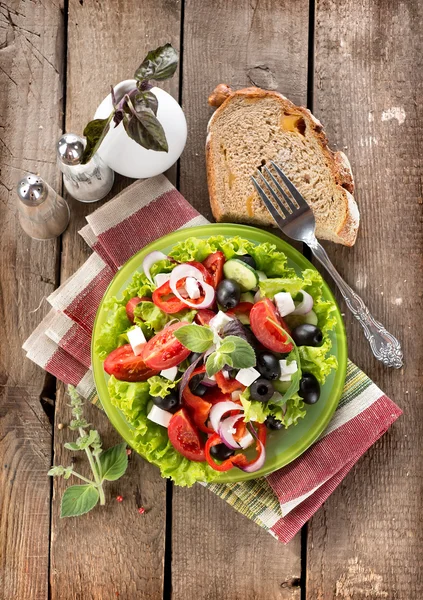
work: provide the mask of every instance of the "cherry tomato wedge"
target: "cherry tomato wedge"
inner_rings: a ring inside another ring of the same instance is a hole
[[[288,353],[293,349],[293,345],[283,331],[281,331],[280,327],[286,331],[289,331],[282,319],[277,314],[274,304],[267,297],[254,305],[250,312],[250,323],[252,331],[261,344],[271,351],[281,353]]]
[[[130,344],[126,344],[113,350],[107,357],[104,363],[104,370],[110,375],[114,375],[116,379],[121,381],[134,382],[145,381],[150,377],[158,374],[158,370],[148,367],[144,361],[141,355],[135,355]]]
[[[183,302],[176,297],[171,290],[169,282],[165,282],[163,285],[158,288],[153,292],[152,299],[155,305],[162,310],[168,314],[174,314],[188,308],[188,306]]]
[[[203,262],[204,267],[208,270],[211,275],[212,279],[211,285],[216,289],[218,285],[221,281],[223,277],[223,266],[226,260],[224,253],[220,251],[218,251],[209,255]]]
[[[206,309],[198,309],[197,313],[194,320],[199,324],[202,325],[207,325],[209,324],[211,319],[216,316],[216,312],[215,314],[212,310]]]
[[[174,335],[174,331],[187,324],[183,322],[178,322],[164,329],[148,341],[144,347],[141,356],[149,368],[160,370],[170,368],[178,365],[189,356],[190,351],[181,344]]]
[[[239,382],[235,379],[226,379],[222,371],[218,371],[215,375],[216,382],[221,391],[226,394],[232,393],[233,391],[240,390],[245,390],[245,386]]]
[[[187,459],[198,462],[204,462],[205,458],[204,447],[199,435],[195,427],[191,421],[186,409],[182,408],[174,414],[171,419],[168,426],[168,434],[169,440],[175,449]]]
[[[211,273],[209,271],[202,263],[195,261],[192,261],[185,263],[192,266],[196,268],[201,272],[203,276],[204,282],[210,285],[213,285],[213,277]]]
[[[188,382],[183,391],[183,405],[188,408],[195,424],[199,429],[205,433],[211,433],[214,431],[210,428],[206,424],[212,405],[212,403],[199,396],[195,395],[191,390]],[[196,375],[200,374],[205,372],[205,366],[204,365],[195,369],[190,376],[189,381]]]
[[[135,297],[130,299],[126,305],[126,313],[129,320],[133,323],[134,323],[134,313],[136,306],[140,303],[144,301],[152,301],[152,299],[148,297]]]
[[[240,319],[242,323],[247,324],[249,323],[249,317],[252,307],[253,309],[254,304],[249,302],[241,302],[235,307],[225,312],[229,316],[234,316]],[[243,317],[245,318],[245,323],[243,318]]]

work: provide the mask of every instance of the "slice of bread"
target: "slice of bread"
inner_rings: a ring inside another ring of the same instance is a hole
[[[250,178],[258,168],[272,160],[281,167],[310,205],[315,215],[317,237],[350,246],[355,243],[359,222],[359,211],[353,196],[354,184],[350,164],[344,153],[330,151],[321,123],[306,109],[296,106],[280,93],[256,88],[249,88],[233,91],[227,86],[221,83],[209,98],[210,105],[218,107],[209,122],[206,150],[208,184],[212,211],[217,221],[242,222],[263,226],[276,225],[255,190]]]

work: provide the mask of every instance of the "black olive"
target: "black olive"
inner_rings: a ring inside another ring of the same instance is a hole
[[[225,279],[220,282],[217,288],[216,295],[218,303],[225,309],[230,309],[235,307],[239,303],[241,294],[241,289],[239,284],[235,280],[229,279]]]
[[[268,429],[275,430],[279,430],[283,427],[283,423],[272,415],[270,415],[265,419],[265,424]]]
[[[174,413],[179,409],[179,398],[177,394],[173,392],[171,392],[163,398],[161,397],[153,397],[152,399],[154,404],[163,410]]]
[[[300,381],[300,385],[298,393],[303,400],[307,404],[312,404],[316,403],[319,399],[320,395],[320,386],[318,381],[314,375],[308,372],[304,372]]]
[[[280,364],[278,359],[272,354],[268,352],[264,352],[258,356],[257,361],[257,369],[264,378],[271,380],[279,379],[281,372]]]
[[[200,353],[193,352],[193,353],[189,355],[188,360],[189,363],[191,364],[196,360],[202,356],[202,354]],[[201,362],[200,360],[198,364],[201,364]]]
[[[323,341],[323,335],[321,330],[317,326],[305,323],[298,326],[293,329],[291,335],[293,339],[297,346],[312,346],[316,347],[321,345]]]
[[[256,262],[254,258],[250,255],[248,254],[244,254],[246,255],[238,255],[234,257],[241,261],[245,263],[249,266],[254,269],[256,269]]]
[[[273,396],[274,392],[274,388],[272,383],[268,380],[264,378],[258,378],[250,387],[250,395],[251,399],[262,402],[266,402]]]
[[[194,375],[189,382],[189,388],[192,393],[198,396],[202,397],[205,395],[209,388],[201,383],[204,377],[204,374],[199,373],[201,374]]]
[[[210,449],[210,453],[213,458],[219,460],[223,461],[227,459],[234,454],[235,450],[228,448],[225,444],[221,443],[213,446]]]

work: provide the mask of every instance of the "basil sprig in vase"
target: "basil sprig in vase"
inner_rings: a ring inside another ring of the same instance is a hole
[[[148,178],[164,172],[177,161],[185,146],[187,135],[187,127],[184,114],[180,106],[171,95],[150,83],[168,79],[175,73],[178,61],[178,54],[169,43],[149,53],[134,74],[134,79],[126,80],[113,87],[110,93],[98,107],[93,120],[85,127],[84,135],[87,139],[87,144],[82,161],[87,163],[96,151],[112,170],[130,178]]]

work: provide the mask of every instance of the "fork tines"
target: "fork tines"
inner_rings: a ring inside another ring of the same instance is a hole
[[[305,210],[309,210],[308,204],[301,195],[279,166],[270,160],[270,165],[286,187],[292,196],[287,193],[278,180],[267,166],[262,167],[262,169],[257,170],[257,176],[252,178],[253,183],[260,197],[277,223],[281,218],[286,219],[297,214],[301,209]],[[265,190],[264,187],[268,190],[281,212],[277,211]],[[264,186],[260,185],[258,181],[259,177]],[[279,193],[283,199],[276,193],[275,188]]]

